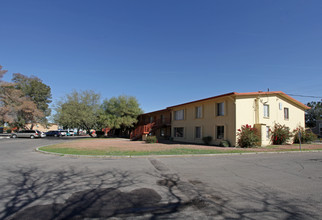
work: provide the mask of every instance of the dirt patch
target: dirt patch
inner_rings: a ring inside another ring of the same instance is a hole
[[[249,148],[245,149],[241,148],[224,147],[210,146],[191,144],[167,143],[160,143],[148,144],[143,141],[131,141],[127,139],[100,139],[90,138],[92,139],[79,140],[70,142],[66,142],[61,144],[55,145],[55,148],[71,148],[83,150],[96,150],[119,151],[161,151],[182,148],[190,149],[209,150],[215,150],[228,151],[235,150],[249,152],[263,152],[261,151],[270,152],[294,149],[295,150],[299,150],[299,145],[283,145],[271,147],[267,147]],[[306,144],[302,145],[302,149],[311,150],[322,149],[322,144]]]

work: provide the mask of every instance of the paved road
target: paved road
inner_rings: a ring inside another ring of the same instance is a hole
[[[104,219],[108,218],[119,219],[259,219],[322,219],[322,153],[297,153],[217,156],[209,157],[172,157],[138,158],[84,158],[66,157],[43,154],[33,151],[36,147],[73,140],[72,138],[58,139],[0,139],[0,219]]]

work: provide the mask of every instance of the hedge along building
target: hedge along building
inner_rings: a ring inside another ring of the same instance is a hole
[[[291,131],[300,126],[305,127],[305,110],[310,108],[282,92],[275,92],[230,93],[168,107],[168,108],[159,112],[169,111],[171,115],[171,136],[174,141],[197,143],[203,143],[202,137],[211,136],[213,139],[212,144],[217,145],[224,140],[229,141],[232,146],[236,146],[238,129],[243,125],[251,125],[256,127],[260,136],[260,145],[264,146],[270,144],[270,138],[269,129],[273,128],[274,124],[277,123],[288,126]],[[144,114],[149,116],[149,113]]]

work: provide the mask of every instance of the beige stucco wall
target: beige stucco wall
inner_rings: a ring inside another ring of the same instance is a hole
[[[46,132],[50,130],[58,130],[58,125],[56,124],[50,124],[46,127],[42,126],[44,125],[39,124],[35,124],[33,127],[34,130],[38,130],[44,132]],[[27,124],[26,127],[29,128],[31,127],[31,124]]]
[[[291,131],[299,126],[305,127],[305,116],[304,109],[296,105],[292,102],[278,95],[273,96],[249,97],[236,97],[236,130],[241,128],[242,125],[248,124],[253,126],[255,124],[260,124],[262,129],[261,133],[262,141],[262,146],[269,145],[270,143],[270,139],[266,137],[266,126],[268,126],[272,129],[275,123],[285,125],[290,128]],[[269,105],[269,117],[264,117],[264,103]],[[289,108],[289,119],[284,119],[284,108]],[[258,109],[258,116],[256,113],[256,109]],[[281,110],[280,107],[280,102],[281,104]]]
[[[188,104],[171,108],[172,117],[171,130],[171,135],[175,141],[189,142],[194,143],[203,143],[202,138],[208,136],[212,136],[213,138],[212,144],[219,144],[221,140],[226,140],[230,141],[232,145],[235,145],[235,133],[234,135],[235,127],[235,107],[234,100],[227,96],[226,97]],[[217,116],[217,104],[222,102],[226,103],[225,104],[225,116]],[[216,139],[216,126],[224,126],[224,139]],[[180,138],[174,137],[174,128],[183,126],[184,130],[184,137]],[[184,109],[184,120],[174,120],[174,112],[183,109]],[[198,106],[202,106],[202,117],[197,119],[195,116],[196,114],[195,109]],[[201,127],[201,138],[199,139],[195,138],[195,127]]]
[[[217,145],[219,144],[221,140],[228,140],[232,146],[237,146],[237,134],[242,125],[248,124],[254,126],[256,123],[256,127],[261,131],[261,145],[265,146],[270,144],[270,137],[267,138],[266,131],[267,126],[271,129],[273,128],[275,123],[286,125],[292,131],[299,126],[305,127],[305,117],[304,108],[285,98],[279,95],[274,94],[269,96],[261,95],[239,96],[227,96],[209,100],[186,104],[171,108],[172,122],[171,135],[175,141],[189,142],[194,143],[203,143],[202,138],[199,139],[195,138],[195,127],[201,127],[201,137],[212,136],[213,138],[212,144]],[[217,103],[221,102],[225,102],[225,116],[217,116]],[[216,126],[224,126],[224,139],[216,139]],[[180,138],[174,136],[174,127],[184,127],[184,137]],[[183,109],[184,109],[184,120],[174,120],[174,112]],[[199,119],[195,117],[195,108],[198,106],[202,106],[202,118]],[[269,105],[269,117],[264,117],[264,103]],[[284,108],[289,108],[289,119],[284,119]]]

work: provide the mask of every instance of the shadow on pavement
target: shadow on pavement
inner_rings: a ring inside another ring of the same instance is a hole
[[[156,179],[156,185],[165,189],[167,198],[162,198],[160,194],[151,188],[139,188],[129,191],[121,191],[125,188],[140,183],[139,179],[131,173],[114,170],[96,172],[84,168],[81,172],[71,168],[63,169],[53,172],[46,172],[34,167],[22,167],[10,170],[14,177],[7,178],[7,182],[0,186],[4,192],[0,196],[1,207],[0,212],[0,219],[47,219],[55,220],[66,219],[88,219],[92,218],[103,219],[112,217],[129,218],[140,216],[144,219],[158,219],[181,218],[194,219],[193,212],[189,214],[183,214],[187,209],[194,210],[202,216],[214,218],[219,217],[223,219],[258,219],[264,216],[276,219],[314,219],[318,217],[306,210],[305,206],[301,207],[295,201],[288,201],[281,196],[264,187],[258,188],[250,188],[246,186],[242,192],[228,192],[220,191],[221,186],[215,189],[208,187],[206,183],[196,180],[182,180],[178,174],[172,173],[160,164],[154,163],[159,170],[151,176]]]
[[[122,188],[130,186],[139,183],[139,180],[129,173],[112,170],[104,172],[94,172],[90,170],[78,171],[72,168],[62,170],[54,172],[45,172],[37,168],[31,167],[27,168],[19,168],[10,172],[15,175],[8,179],[6,183],[1,186],[5,191],[0,197],[1,206],[0,213],[0,219],[31,219],[35,220],[40,219],[73,219],[96,218],[123,217],[147,215],[149,219],[161,215],[176,212],[178,207],[187,205],[180,202],[166,204],[160,202],[162,198],[155,190],[148,188],[138,188],[128,192],[122,192]]]

